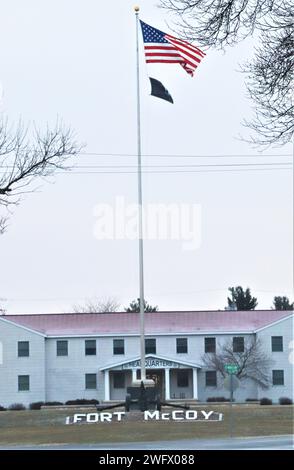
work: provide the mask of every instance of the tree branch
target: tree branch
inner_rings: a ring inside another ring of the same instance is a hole
[[[229,340],[223,344],[217,344],[217,353],[207,353],[202,356],[202,362],[204,367],[215,370],[220,373],[223,378],[226,377],[225,364],[234,364],[238,366],[238,371],[237,376],[241,381],[250,379],[263,388],[267,388],[270,384],[270,377],[269,370],[272,364],[272,359],[263,351],[262,342],[258,339],[252,338],[244,341],[244,351],[236,353],[233,350],[232,341]]]
[[[0,205],[6,207],[17,204],[21,195],[27,192],[33,192],[34,188],[25,191],[24,188],[31,186],[32,182],[40,178],[52,176],[57,169],[67,169],[66,163],[69,158],[75,156],[80,150],[80,146],[76,143],[73,132],[68,128],[64,128],[58,121],[54,129],[47,128],[45,134],[35,128],[31,133],[29,139],[29,128],[24,128],[20,121],[14,130],[14,127],[9,128],[7,120],[0,122],[0,165],[1,169],[0,186]]]

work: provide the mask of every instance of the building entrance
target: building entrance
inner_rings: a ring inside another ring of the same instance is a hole
[[[155,383],[155,384],[159,391],[162,400],[166,399],[165,398],[165,387],[164,370],[162,369],[146,369],[146,378],[148,379],[152,379]],[[140,379],[140,370],[137,370],[137,379],[141,380]]]

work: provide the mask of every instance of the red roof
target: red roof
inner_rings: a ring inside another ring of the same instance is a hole
[[[288,316],[293,312],[286,311],[263,310],[256,310],[252,311],[205,311],[159,312],[145,313],[145,334],[152,334],[165,333],[188,334],[207,332],[251,332]],[[139,333],[139,313],[122,313],[88,314],[42,314],[20,315],[6,315],[0,318],[7,320],[47,335],[97,335],[114,334],[119,335]]]

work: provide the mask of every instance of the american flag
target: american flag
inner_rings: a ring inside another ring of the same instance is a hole
[[[206,54],[198,48],[187,42],[176,38],[157,29],[150,26],[142,21],[140,21],[142,29],[146,62],[149,63],[179,63],[187,73],[193,76],[195,71],[202,59]]]

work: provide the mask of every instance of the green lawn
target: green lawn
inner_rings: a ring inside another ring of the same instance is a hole
[[[229,436],[229,405],[204,406],[196,406],[195,409],[214,410],[224,414],[224,420],[220,422],[164,422],[160,421],[136,422],[121,422],[65,425],[65,417],[77,413],[95,412],[97,410],[68,410],[10,411],[0,412],[0,444],[33,444],[94,443],[140,441],[173,440],[193,438],[206,438],[225,437]],[[234,436],[274,435],[293,434],[293,406],[263,406],[253,405],[234,405],[233,409],[235,425]]]

